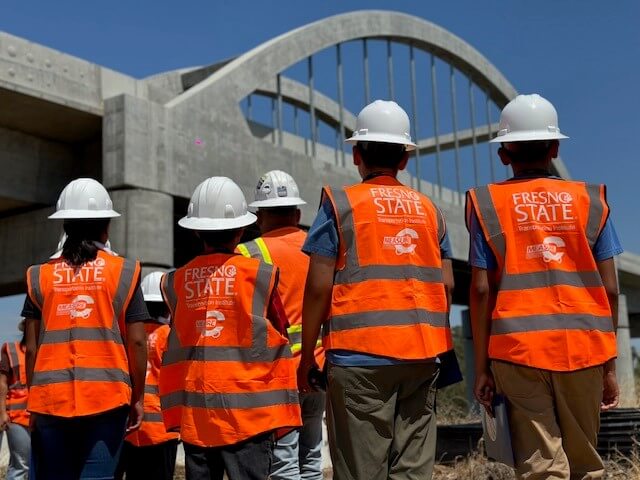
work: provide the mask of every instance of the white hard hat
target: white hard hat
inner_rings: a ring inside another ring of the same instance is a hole
[[[160,285],[162,277],[165,273],[161,271],[155,271],[148,274],[142,279],[141,284],[141,288],[145,302],[163,302]]]
[[[500,117],[499,130],[496,137],[489,141],[492,143],[564,139],[568,137],[559,132],[557,111],[549,101],[537,94],[530,95],[519,95],[505,106]]]
[[[348,143],[354,144],[358,142],[376,142],[400,144],[405,145],[407,151],[415,150],[416,144],[412,142],[410,132],[410,123],[409,118],[405,111],[396,103],[392,101],[377,100],[363,108],[358,115],[356,122],[356,128],[352,137],[345,140]]]
[[[210,231],[235,229],[247,226],[256,221],[256,216],[247,210],[247,204],[243,193],[236,183],[226,177],[211,177],[197,186],[191,198],[186,216],[179,220],[178,224],[184,228],[195,230]]]
[[[60,195],[56,205],[56,212],[49,216],[50,219],[88,219],[111,218],[118,217],[121,215],[112,209],[113,205],[110,197],[107,191],[102,184],[95,180],[90,178],[80,178],[72,181],[64,188]]]
[[[255,201],[248,205],[253,208],[297,206],[306,204],[306,202],[300,198],[298,186],[292,176],[283,171],[277,170],[271,170],[261,177],[256,187]]]

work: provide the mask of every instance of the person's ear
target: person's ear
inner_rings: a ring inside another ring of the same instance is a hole
[[[356,144],[354,145],[352,149],[353,162],[355,166],[360,166],[362,163],[362,159],[360,151]]]
[[[551,143],[549,151],[550,157],[552,159],[557,158],[559,153],[559,141],[554,139]]]
[[[398,165],[398,171],[401,171],[405,169],[408,163],[410,151],[405,151],[401,160]]]
[[[510,152],[503,147],[498,148],[498,154],[503,165],[508,166],[511,164],[511,157]]]

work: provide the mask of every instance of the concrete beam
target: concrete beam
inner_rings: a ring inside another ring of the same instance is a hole
[[[637,407],[637,401],[635,387],[635,381],[634,370],[630,339],[629,319],[625,294],[619,296],[618,311],[617,348],[618,354],[616,361],[616,370],[620,391],[620,401],[619,406],[623,408]]]
[[[54,205],[62,189],[74,175],[78,163],[76,153],[71,145],[47,140],[0,127],[0,171],[5,172],[0,178],[0,196],[30,204],[43,205]]]

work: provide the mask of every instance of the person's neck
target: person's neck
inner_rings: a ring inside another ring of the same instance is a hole
[[[538,162],[516,163],[511,164],[513,172],[514,177],[529,176],[548,176],[552,175],[551,166],[551,162],[543,161]]]
[[[370,168],[372,169],[367,169],[362,172],[362,180],[367,181],[377,177],[384,176],[392,177],[396,179],[398,171],[396,169],[382,168]]]
[[[260,233],[263,235],[267,233],[272,232],[275,230],[279,230],[282,228],[298,228],[297,224],[289,222],[270,222],[265,225],[260,225]]]
[[[224,245],[210,246],[205,244],[203,252],[204,255],[217,254],[233,254],[235,249],[238,245],[230,245],[232,244]]]

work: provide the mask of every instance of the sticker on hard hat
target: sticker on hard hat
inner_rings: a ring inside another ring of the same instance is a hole
[[[277,189],[277,196],[280,197],[287,197],[288,193],[287,191],[287,187],[283,185],[284,186],[278,186]]]

